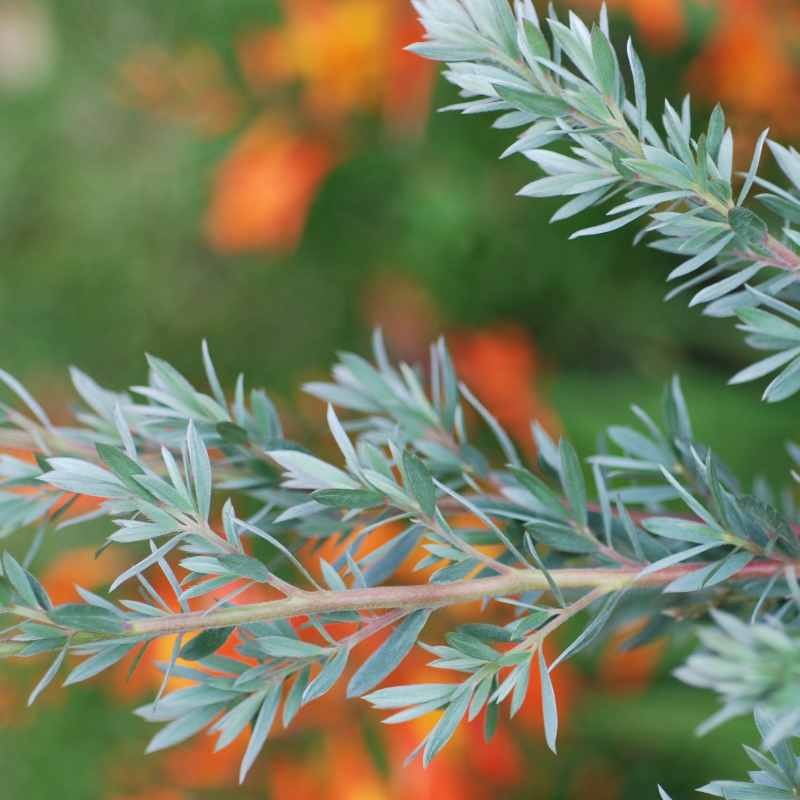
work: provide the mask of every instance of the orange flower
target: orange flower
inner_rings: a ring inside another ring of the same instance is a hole
[[[404,134],[420,133],[428,116],[436,71],[434,63],[410,53],[404,48],[423,39],[423,29],[412,5],[404,0],[400,0],[400,9],[395,8],[394,19],[388,51],[387,84],[384,92],[383,111],[387,125],[396,132]]]
[[[685,20],[684,3],[680,0],[606,0],[610,10],[629,13],[650,49],[667,50],[672,49],[681,43],[685,36]],[[601,6],[600,0],[580,0],[580,4],[595,11]]]
[[[303,108],[310,117],[326,124],[339,125],[354,113],[378,110],[383,105],[389,121],[402,128],[414,127],[426,115],[433,72],[430,64],[402,53],[402,48],[418,38],[419,32],[413,9],[402,0],[284,0],[286,21],[280,29],[268,29],[245,35],[239,43],[239,56],[246,78],[256,89],[269,89],[296,81],[301,83]]]
[[[530,421],[539,420],[549,431],[557,427],[553,414],[537,392],[536,385],[540,371],[539,357],[529,336],[520,326],[504,325],[491,329],[458,333],[451,337],[450,341],[457,370],[466,383],[516,440],[532,453],[534,447],[530,431]]]
[[[237,143],[218,170],[211,203],[206,222],[206,234],[211,245],[219,251],[230,253],[260,250],[288,251],[296,247],[303,232],[311,204],[322,181],[334,166],[336,159],[332,147],[319,137],[293,132],[285,123],[264,117],[254,124]]]
[[[800,135],[800,119],[796,111],[800,103],[800,71],[794,49],[800,27],[800,10],[795,2],[784,0],[727,0],[719,5],[720,23],[711,38],[691,67],[689,73],[689,85],[699,96],[710,102],[720,101],[736,118],[736,126],[742,143],[749,146],[768,122],[783,135],[795,137]]]
[[[783,136],[796,137],[800,132],[800,120],[795,110],[800,102],[800,74],[796,53],[797,34],[800,29],[800,10],[794,0],[694,0],[693,6],[712,9],[715,19],[710,35],[689,69],[688,82],[693,93],[710,104],[721,101],[731,115],[741,148],[750,149],[755,138],[768,123]],[[651,49],[674,49],[685,40],[687,33],[686,4],[680,0],[608,0],[610,9],[629,13]],[[596,12],[601,0],[581,0],[584,6]]]
[[[245,75],[253,86],[260,88],[271,88],[294,78],[302,82],[304,109],[316,118],[328,121],[338,121],[355,111],[371,109],[377,105],[385,73],[380,54],[384,52],[386,40],[388,5],[374,0],[343,0],[333,3],[322,0],[284,0],[286,21],[282,29],[259,32],[242,38],[240,56]]]

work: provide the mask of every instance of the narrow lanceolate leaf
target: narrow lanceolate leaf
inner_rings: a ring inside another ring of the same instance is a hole
[[[240,767],[239,780],[242,784],[263,748],[273,724],[281,696],[281,683],[276,683],[268,692],[264,698],[256,718],[247,748]]]
[[[564,490],[576,520],[582,527],[586,527],[588,523],[588,517],[586,487],[579,459],[573,446],[566,440],[562,439],[560,446],[561,466],[561,476]]]
[[[13,557],[10,553],[4,552],[2,560],[3,570],[12,587],[26,605],[32,608],[37,608],[39,605],[34,588],[29,579],[28,573]]]
[[[151,497],[133,477],[140,476],[145,473],[145,469],[120,449],[101,443],[97,443],[96,448],[99,456],[121,481],[127,487],[135,494]]]
[[[242,732],[251,721],[259,709],[262,698],[262,694],[253,694],[243,700],[212,726],[212,731],[219,731],[220,735],[215,745],[215,752],[227,748]]]
[[[314,658],[327,655],[331,649],[314,644],[284,636],[265,636],[257,640],[259,646],[266,654],[275,658]]]
[[[287,696],[283,706],[282,721],[284,728],[288,727],[300,709],[303,702],[302,698],[309,681],[311,669],[311,665],[306,665],[297,675]]]
[[[414,646],[431,613],[429,610],[419,610],[411,614],[403,620],[383,643],[362,665],[350,680],[347,689],[347,697],[359,697],[368,692],[390,675],[404,659]]]
[[[338,418],[332,405],[329,403],[327,411],[327,421],[332,434],[341,452],[345,459],[348,470],[356,475],[360,470],[359,460],[351,441]]]
[[[661,472],[664,477],[676,490],[682,499],[695,515],[711,528],[717,530],[721,530],[720,526],[711,513],[682,486],[680,484],[667,469],[662,467]]]
[[[427,767],[436,754],[443,748],[452,737],[467,711],[471,698],[471,692],[462,690],[458,696],[454,698],[427,738],[423,754],[423,764]]]
[[[163,728],[153,737],[146,750],[148,754],[172,747],[190,738],[208,726],[211,722],[225,707],[225,703],[218,703],[196,708],[185,715],[171,722]]]
[[[541,690],[541,699],[546,741],[548,746],[553,753],[557,753],[558,715],[556,698],[549,670],[544,657],[543,650],[539,648],[538,654]]]
[[[52,424],[44,410],[41,406],[21,383],[9,373],[4,370],[0,369],[0,382],[6,385],[27,407],[33,414],[36,419],[46,428],[51,428]]]
[[[346,666],[349,654],[349,648],[341,647],[335,655],[324,664],[322,669],[315,679],[309,684],[303,693],[302,700],[304,704],[312,701],[324,695],[334,686],[341,676]]]
[[[637,579],[656,573],[661,570],[666,569],[677,564],[691,559],[716,547],[720,546],[719,543],[710,543],[708,544],[702,544],[679,553],[668,556],[651,564],[640,572]]]
[[[646,530],[656,535],[675,540],[698,543],[722,542],[721,534],[718,528],[713,528],[707,525],[689,520],[677,518],[649,518],[642,523]]]
[[[538,521],[526,525],[526,529],[534,540],[561,552],[576,554],[588,554],[597,551],[597,543],[588,537],[577,533],[571,528],[565,525],[543,521]]]
[[[403,457],[403,466],[409,485],[410,491],[424,513],[431,518],[434,514],[436,507],[436,491],[431,474],[423,462],[407,450]]]
[[[269,570],[262,562],[255,558],[242,554],[229,554],[217,556],[217,559],[225,569],[236,576],[260,583],[267,583],[270,579],[271,575]]]
[[[571,644],[565,649],[551,665],[551,670],[591,645],[598,637],[624,595],[625,590],[609,595],[598,613]]]
[[[124,622],[121,615],[108,609],[86,604],[67,604],[52,609],[49,614],[50,618],[57,624],[78,631],[97,633],[119,634],[124,630]]]
[[[729,212],[728,219],[740,242],[749,247],[759,247],[765,244],[769,231],[766,222],[750,209],[738,207],[733,209]]]
[[[591,37],[592,53],[598,73],[599,80],[604,94],[610,99],[616,100],[617,88],[619,75],[616,55],[606,35],[598,26],[597,27],[593,29]]]
[[[340,509],[362,509],[375,507],[385,502],[384,497],[381,493],[369,490],[327,489],[313,491],[311,496],[314,501],[328,507]]]
[[[211,502],[212,483],[211,466],[207,450],[193,423],[190,422],[187,432],[187,449],[195,497],[199,514],[202,520],[208,520]]]
[[[126,644],[109,645],[98,653],[80,663],[69,675],[64,683],[65,687],[87,680],[99,674],[122,660],[134,647],[135,643]]]
[[[233,423],[227,422],[219,422],[216,427],[217,432],[224,442],[231,445],[244,446],[248,444],[249,436],[245,429]]]
[[[29,696],[27,706],[33,705],[40,695],[53,681],[64,662],[68,649],[68,645],[65,645],[61,650]]]
[[[233,628],[228,627],[226,628],[214,629],[205,631],[197,635],[184,645],[179,654],[180,659],[191,661],[197,661],[213,654],[223,646],[233,632]]]
[[[525,469],[521,468],[510,467],[510,470],[520,483],[548,513],[560,518],[566,517],[566,513],[565,509],[557,495],[540,479],[537,476]]]
[[[640,134],[640,138],[644,138],[645,132],[645,123],[647,119],[647,93],[645,72],[641,61],[633,46],[632,40],[629,39],[627,46],[627,52],[633,78],[635,101],[637,116],[637,128]]]
[[[800,356],[800,347],[796,347],[770,356],[743,370],[730,379],[729,383],[733,385],[745,383],[761,378],[779,369]]]
[[[498,94],[503,100],[520,109],[538,115],[546,117],[559,117],[569,113],[571,109],[567,103],[559,98],[518,89],[502,85],[496,85],[495,88]]]

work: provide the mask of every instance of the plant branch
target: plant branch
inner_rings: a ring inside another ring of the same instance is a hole
[[[173,615],[169,617],[140,619],[126,624],[126,632],[132,635],[167,635],[310,615],[346,611],[367,611],[383,609],[405,609],[439,608],[496,597],[511,596],[538,590],[549,591],[549,582],[542,571],[532,570],[515,570],[498,576],[441,584],[395,586],[337,591],[305,592],[284,599],[221,610],[211,613],[195,612]],[[549,575],[561,589],[602,589],[609,592],[629,587],[644,589],[661,587],[684,575],[708,565],[692,563],[668,568],[637,579],[643,568],[639,566],[613,569],[570,569],[552,570]],[[787,568],[784,562],[760,561],[749,565],[730,579],[738,582],[771,577]],[[800,563],[794,569],[800,573]]]

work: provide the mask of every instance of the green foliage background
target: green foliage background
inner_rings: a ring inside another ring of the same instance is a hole
[[[200,372],[199,341],[208,336],[220,371],[230,379],[239,370],[288,399],[301,377],[326,368],[339,348],[365,349],[368,333],[360,311],[363,288],[379,271],[404,271],[431,292],[446,326],[472,327],[512,320],[529,328],[549,367],[545,391],[579,449],[590,449],[601,426],[626,418],[630,401],[657,409],[661,387],[674,371],[682,372],[700,431],[743,475],[785,473],[781,444],[795,433],[790,407],[763,407],[754,389],[723,389],[725,379],[747,361],[728,322],[716,322],[662,300],[670,258],[644,247],[632,249],[629,233],[567,243],[568,226],[546,224],[556,205],[514,197],[534,170],[523,158],[496,162],[510,135],[488,129],[484,120],[436,114],[420,141],[400,143],[365,121],[365,145],[324,184],[299,252],[281,259],[221,257],[203,246],[199,228],[215,166],[231,141],[200,141],[189,132],[119,105],[112,90],[116,68],[139,43],[175,44],[200,39],[220,49],[233,64],[231,44],[238,31],[278,18],[275,0],[197,0],[192,3],[50,0],[59,53],[54,78],[32,93],[0,94],[0,154],[0,364],[34,386],[62,386],[66,366],[75,363],[103,382],[120,387],[143,376],[145,350],[162,355],[194,377]],[[557,769],[568,771],[583,759],[601,757],[625,774],[626,798],[652,793],[652,777],[636,763],[651,763],[680,782],[671,786],[678,798],[706,779],[736,773],[729,761],[750,729],[730,726],[697,748],[689,732],[709,711],[688,691],[662,685],[647,699],[596,698],[573,721],[575,735]],[[129,741],[130,756],[138,758],[145,732],[90,689],[73,692],[65,707],[33,714],[24,731],[0,731],[0,798],[92,798],[104,797],[98,763],[110,744]],[[649,62],[652,94],[676,96],[682,88],[677,81],[708,20],[698,16],[684,51]],[[439,84],[436,105],[451,101],[451,90]]]

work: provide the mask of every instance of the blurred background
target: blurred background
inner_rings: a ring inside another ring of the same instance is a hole
[[[297,392],[300,382],[322,376],[340,348],[366,352],[371,328],[379,324],[397,357],[421,359],[431,338],[445,332],[464,377],[532,456],[527,420],[536,416],[589,452],[604,425],[628,420],[631,401],[657,414],[664,382],[679,371],[700,432],[748,480],[760,472],[779,479],[787,471],[782,442],[798,432],[789,408],[761,406],[757,390],[725,388],[725,380],[749,358],[729,321],[706,320],[678,301],[663,303],[670,257],[631,243],[631,233],[568,243],[569,226],[547,224],[557,205],[514,197],[534,171],[525,159],[496,160],[512,137],[481,119],[435,113],[454,98],[433,66],[402,51],[420,35],[406,0],[138,0],[0,0],[0,365],[25,381],[55,416],[65,418],[71,405],[66,369],[72,363],[119,389],[144,377],[143,352],[158,354],[200,380],[200,339],[208,337],[219,369],[231,385],[238,371],[271,391],[298,439],[320,438],[320,405]],[[610,647],[560,669],[564,733],[558,760],[543,748],[536,699],[487,746],[478,728],[467,727],[431,768],[401,766],[422,731],[382,728],[376,716],[335,694],[276,737],[242,791],[233,790],[242,741],[214,758],[207,739],[147,760],[141,755],[152,730],[125,712],[151,695],[160,678],[151,664],[126,683],[124,668],[84,689],[48,692],[34,711],[23,709],[38,665],[0,668],[0,798],[73,800],[338,799],[347,800],[537,798],[612,800],[653,796],[655,779],[668,779],[676,798],[708,780],[745,771],[736,745],[751,738],[748,722],[729,725],[697,745],[692,728],[712,710],[705,697],[675,686],[668,675],[688,643],[658,644],[624,657]],[[646,56],[653,102],[690,91],[701,109],[723,101],[737,131],[740,165],[763,126],[790,143],[800,140],[800,13],[796,0],[611,0],[617,41],[635,33]],[[103,588],[115,564],[94,560],[92,542],[74,537],[38,567],[55,601],[73,599],[73,583]],[[417,680],[425,661],[420,655],[403,668],[405,679]],[[595,14],[598,1],[571,0],[570,7]]]

